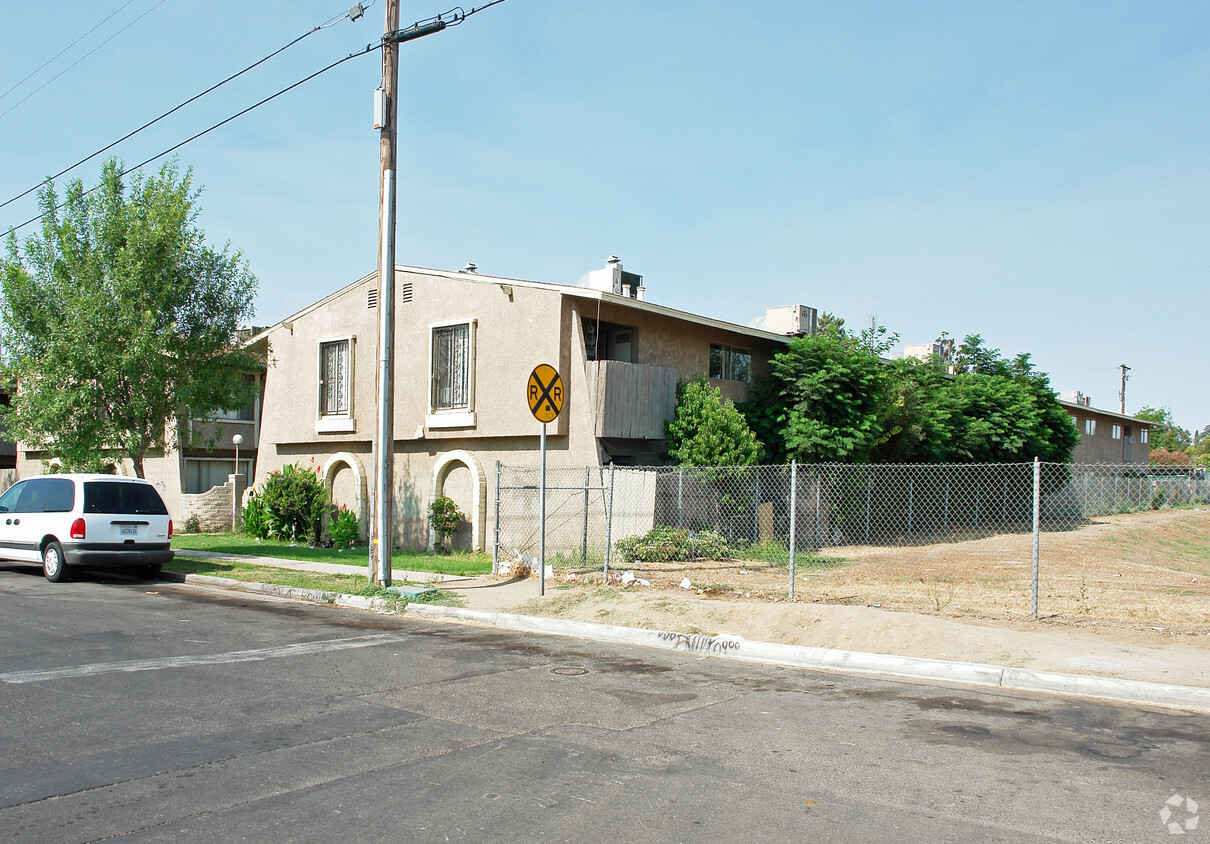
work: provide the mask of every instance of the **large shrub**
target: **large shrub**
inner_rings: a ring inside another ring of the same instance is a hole
[[[734,554],[724,537],[713,531],[702,531],[692,532],[686,529],[660,525],[646,534],[622,538],[615,543],[616,552],[623,560],[649,562],[684,561],[700,558],[719,560],[733,559]]]
[[[430,503],[429,521],[443,548],[447,546],[447,541],[456,534],[464,517],[462,513],[453,500],[445,496],[440,496]]]
[[[327,491],[316,469],[289,463],[279,471],[272,473],[261,489],[252,494],[244,512],[245,530],[259,538],[270,538],[318,543],[322,524],[322,517],[327,504]]]

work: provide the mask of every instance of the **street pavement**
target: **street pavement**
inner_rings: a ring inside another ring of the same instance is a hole
[[[685,652],[505,631],[349,610],[177,583],[143,583],[98,573],[67,584],[49,584],[33,568],[0,568],[0,837],[14,841],[768,841],[1170,841],[1169,823],[1200,836],[1201,803],[1210,808],[1210,715],[1024,693],[736,662]]]

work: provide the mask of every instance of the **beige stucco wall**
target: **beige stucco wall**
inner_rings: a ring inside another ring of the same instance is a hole
[[[1150,445],[1142,441],[1141,431],[1148,428],[1147,424],[1138,420],[1128,420],[1120,416],[1100,412],[1093,408],[1078,408],[1066,407],[1080,434],[1080,439],[1073,453],[1073,463],[1117,463],[1148,464]],[[1085,420],[1096,419],[1096,429],[1093,435],[1085,434]],[[1122,437],[1117,439],[1112,438],[1112,429],[1115,424],[1123,427]],[[1125,432],[1126,427],[1130,428],[1135,441],[1131,442]]]
[[[530,286],[482,276],[399,270],[396,275],[394,459],[396,540],[406,547],[426,547],[430,541],[426,512],[433,497],[444,493],[454,499],[469,521],[456,539],[457,547],[487,548],[492,520],[495,463],[537,465],[541,428],[526,403],[526,386],[531,370],[544,362],[557,367],[565,388],[564,412],[547,427],[549,468],[598,466],[603,458],[594,431],[581,316],[636,327],[637,363],[673,367],[684,378],[709,371],[709,343],[718,342],[753,350],[753,375],[762,374],[777,342],[702,325],[609,301],[598,302],[566,289]],[[366,277],[271,330],[256,476],[258,484],[287,462],[329,467],[340,453],[356,455],[369,479],[374,474],[371,447],[375,422],[376,333],[379,310],[367,307],[367,293],[377,285],[375,277]],[[442,428],[439,416],[430,415],[430,336],[435,325],[473,321],[473,424]],[[319,343],[345,337],[353,337],[352,430],[327,432],[317,429]],[[750,384],[714,380],[728,398],[746,400]],[[335,492],[343,482],[338,474],[328,478]],[[364,527],[369,516],[367,507],[358,513]],[[410,284],[410,302],[402,294]]]

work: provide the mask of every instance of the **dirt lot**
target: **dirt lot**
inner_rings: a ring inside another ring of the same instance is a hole
[[[1054,623],[1085,627],[1100,624],[1167,628],[1180,633],[1210,633],[1210,509],[1147,512],[1101,518],[1078,530],[1042,534],[1040,543],[1039,616]],[[993,620],[1030,619],[1031,602],[1032,536],[1018,534],[996,536],[958,543],[894,548],[850,547],[827,549],[821,558],[808,559],[796,567],[795,599],[803,602],[865,606],[925,613],[942,617]],[[687,576],[699,594],[768,601],[788,600],[788,567],[749,561],[700,561],[615,565],[616,577],[629,570],[658,588],[678,585]]]
[[[471,608],[495,609],[644,628],[711,634],[726,632],[761,641],[987,663],[1210,687],[1210,509],[1162,511],[1107,517],[1078,530],[1041,535],[1039,619],[1030,619],[1031,536],[997,536],[954,544],[885,549],[857,548],[829,549],[827,559],[798,567],[794,603],[787,600],[788,568],[744,561],[643,564],[616,569],[635,573],[634,584],[601,583],[601,573],[558,571],[543,598],[534,598],[533,580],[503,588],[460,588]],[[688,577],[690,589],[679,586]]]

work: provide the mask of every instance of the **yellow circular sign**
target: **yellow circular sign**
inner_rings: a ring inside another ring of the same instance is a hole
[[[530,375],[527,387],[527,401],[531,412],[538,421],[545,423],[553,421],[560,413],[563,405],[564,391],[560,376],[555,368],[547,364],[540,364]]]

